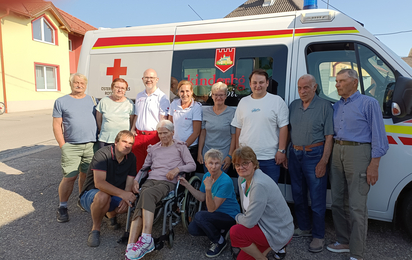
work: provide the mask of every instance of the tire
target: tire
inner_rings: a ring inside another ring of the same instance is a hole
[[[174,244],[174,232],[172,229],[169,233],[168,240],[168,246],[170,250],[173,246]]]
[[[407,231],[412,238],[412,191],[409,191],[403,200],[402,205],[402,217],[404,226]]]
[[[184,199],[182,205],[182,214],[181,212],[182,223],[186,230],[188,230],[188,227],[190,223],[193,219],[195,214],[199,211],[201,204],[201,202],[199,201],[186,189],[184,193]],[[193,186],[198,191],[201,185],[201,181],[199,177],[195,176],[194,176],[189,180],[189,184]]]
[[[2,115],[5,111],[5,104],[2,102],[0,102],[0,115]]]

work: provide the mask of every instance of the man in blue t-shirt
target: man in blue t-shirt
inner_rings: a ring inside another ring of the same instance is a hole
[[[71,93],[57,99],[54,104],[53,115],[53,131],[55,138],[59,145],[62,155],[61,164],[64,175],[58,189],[60,204],[57,213],[57,221],[61,223],[69,221],[67,206],[67,202],[72,192],[75,180],[79,174],[78,186],[81,192],[88,168],[93,156],[93,146],[96,141],[97,126],[94,114],[95,102],[91,96],[85,94],[87,83],[87,78],[81,74],[77,73],[70,76]]]
[[[217,257],[225,248],[227,244],[224,237],[225,235],[236,222],[234,217],[241,211],[238,202],[237,202],[232,179],[226,173],[222,172],[221,168],[223,161],[223,156],[222,152],[216,149],[210,149],[205,155],[205,165],[209,172],[204,175],[200,190],[197,190],[186,181],[186,179],[180,177],[181,184],[188,189],[191,194],[199,201],[206,201],[207,210],[197,212],[193,221],[188,225],[189,233],[194,236],[207,236],[212,243],[210,248],[206,253],[206,257]]]

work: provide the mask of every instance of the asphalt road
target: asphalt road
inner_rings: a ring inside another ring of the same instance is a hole
[[[50,137],[51,125],[51,111],[45,111],[37,113],[0,116],[1,139],[0,148],[0,259],[124,259],[125,246],[116,242],[123,234],[123,230],[111,231],[104,222],[101,232],[101,246],[92,249],[85,244],[92,224],[90,215],[77,209],[76,202],[78,191],[76,187],[69,201],[70,222],[59,224],[56,220],[56,211],[58,204],[58,198],[57,189],[62,176],[60,166],[60,149]],[[370,220],[365,259],[412,259],[412,240],[405,232],[400,225],[378,221]],[[166,245],[162,250],[153,252],[142,258],[147,260],[154,259],[208,259],[204,254],[208,246],[207,238],[197,237],[191,237],[180,224],[175,227],[175,238],[174,245],[171,250]],[[344,260],[349,259],[349,254],[335,254],[326,250],[316,254],[308,252],[307,248],[310,242],[310,238],[293,239],[287,249],[287,255],[285,259],[311,259],[318,260],[331,259]],[[47,135],[38,135],[29,132],[30,138],[19,146],[15,143],[13,148],[4,148],[13,146],[13,142],[18,143],[21,133],[17,128],[22,128],[22,121],[29,120],[25,117],[29,117],[31,124],[26,126]],[[334,242],[334,232],[331,212],[327,209],[326,220],[326,242]],[[217,259],[232,259],[228,249]],[[162,230],[159,222],[154,228],[154,236],[158,236]],[[125,216],[121,216],[119,220],[123,228],[125,224]],[[2,138],[7,135],[7,139]]]

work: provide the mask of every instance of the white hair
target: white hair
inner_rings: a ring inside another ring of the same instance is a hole
[[[205,153],[204,157],[205,161],[206,162],[209,158],[212,159],[219,159],[220,162],[224,161],[223,160],[223,154],[220,150],[214,149],[213,148],[209,150]]]
[[[215,91],[224,90],[226,95],[228,91],[227,86],[225,83],[221,82],[216,82],[218,83],[213,84],[211,90],[212,94]]]
[[[162,120],[157,124],[156,129],[158,132],[159,130],[159,128],[164,127],[168,130],[173,133],[174,131],[174,127],[173,123],[169,120]]]

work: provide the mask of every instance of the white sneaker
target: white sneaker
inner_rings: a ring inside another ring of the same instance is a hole
[[[153,238],[151,238],[150,242],[146,242],[141,236],[138,241],[136,243],[131,249],[127,251],[125,256],[129,259],[132,260],[137,260],[142,258],[148,253],[152,252],[155,248]]]

